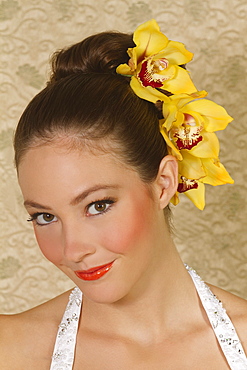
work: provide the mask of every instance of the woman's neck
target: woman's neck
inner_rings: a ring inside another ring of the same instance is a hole
[[[186,270],[174,245],[171,241],[169,248],[165,248],[165,254],[162,259],[159,255],[159,265],[155,269],[155,273],[151,273],[152,278],[150,278],[136,286],[128,295],[116,302],[108,304],[96,303],[84,297],[81,322],[81,327],[97,332],[106,334],[113,337],[117,336],[139,342],[153,342],[161,340],[172,330],[174,332],[186,327],[187,323],[191,322],[191,316],[195,320],[201,318],[201,309],[195,288],[190,276]]]

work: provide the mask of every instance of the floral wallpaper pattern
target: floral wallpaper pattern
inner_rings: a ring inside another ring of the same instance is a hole
[[[175,239],[184,261],[194,267],[205,280],[247,298],[247,236],[246,227],[247,213],[246,196],[247,170],[246,166],[247,78],[246,70],[247,64],[247,2],[243,0],[206,0],[202,2],[195,0],[134,1],[130,0],[53,0],[2,0],[0,7],[0,157],[0,312],[11,313],[22,311],[40,303],[72,287],[72,283],[43,257],[36,244],[30,223],[25,222],[27,217],[22,205],[22,198],[19,190],[13,162],[12,137],[18,118],[28,102],[45,84],[49,71],[48,61],[53,51],[78,41],[91,34],[105,30],[115,30],[131,32],[141,23],[154,17],[158,22],[163,32],[171,39],[185,43],[186,47],[195,54],[193,62],[188,65],[197,88],[207,90],[210,98],[223,105],[235,119],[224,132],[218,133],[222,144],[221,159],[235,180],[235,184],[215,188],[208,186],[206,190],[206,207],[203,212],[199,211],[184,197],[179,205],[173,209],[175,233]]]

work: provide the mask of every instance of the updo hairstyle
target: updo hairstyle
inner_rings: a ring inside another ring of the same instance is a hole
[[[149,183],[156,178],[161,160],[167,153],[166,144],[159,130],[158,111],[154,104],[137,97],[130,87],[130,79],[116,73],[116,67],[122,63],[127,63],[129,59],[127,49],[135,46],[132,39],[132,35],[114,32],[104,32],[89,37],[82,41],[68,48],[55,53],[52,58],[52,71],[50,80],[45,88],[33,98],[22,115],[17,127],[14,140],[15,162],[17,167],[28,149],[37,145],[50,142],[60,136],[71,138],[72,142],[91,143],[97,147],[102,139],[109,144],[109,148],[119,148],[118,154],[125,163],[135,168],[144,182]]]

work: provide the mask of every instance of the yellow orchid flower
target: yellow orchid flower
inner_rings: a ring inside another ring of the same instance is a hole
[[[174,195],[171,200],[172,205],[177,205],[179,202],[179,193],[184,193],[194,204],[198,209],[203,210],[205,206],[205,185],[202,183],[196,180],[189,180],[183,177],[184,176],[179,176],[179,181],[178,190]]]
[[[171,201],[174,205],[178,204],[179,200],[179,193],[184,193],[201,211],[205,205],[205,190],[204,183],[209,184],[214,186],[226,184],[227,183],[232,184],[235,182],[228,173],[225,168],[220,162],[219,159],[209,158],[197,158],[187,152],[183,150],[181,153],[184,159],[180,162],[178,162],[179,174],[179,183],[177,191],[175,195]]]
[[[153,19],[139,26],[134,33],[133,37],[136,47],[127,49],[128,54],[130,58],[128,64],[122,64],[117,67],[116,72],[122,75],[131,76],[131,87],[138,96],[143,93],[141,90],[145,89],[146,100],[152,101],[155,89],[159,88],[170,92],[174,94],[187,93],[191,93],[197,90],[190,78],[188,71],[181,66],[191,61],[193,54],[186,50],[183,44],[179,42],[171,41],[162,33],[156,21]]]
[[[162,126],[168,131],[170,140],[180,150],[187,150],[196,157],[203,158],[218,158],[219,152],[219,143],[214,131],[223,130],[232,121],[232,117],[229,116],[224,108],[212,101],[205,99],[207,93],[204,91],[191,94],[186,94],[174,95],[166,98],[163,105],[163,110],[164,120]]]

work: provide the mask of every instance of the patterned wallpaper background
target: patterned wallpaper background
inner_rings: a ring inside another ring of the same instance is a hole
[[[179,206],[173,208],[176,242],[184,261],[194,267],[205,280],[247,298],[247,240],[246,225],[247,215],[246,194],[247,172],[246,168],[247,76],[246,72],[247,46],[247,0],[183,0],[142,1],[124,0],[2,0],[0,4],[0,50],[0,102],[1,106],[0,143],[0,208],[0,311],[6,313],[18,312],[38,304],[70,288],[73,284],[42,256],[35,241],[30,223],[26,222],[27,215],[23,208],[13,163],[12,136],[19,116],[28,102],[45,84],[49,70],[48,60],[54,50],[78,41],[90,34],[105,30],[117,30],[131,32],[141,23],[154,17],[158,22],[162,30],[170,39],[183,42],[195,55],[194,59],[189,68],[197,88],[207,90],[210,98],[223,105],[235,119],[224,132],[219,133],[222,145],[221,159],[235,180],[235,184],[216,188],[207,186],[207,206],[203,212],[199,211],[184,197]]]

